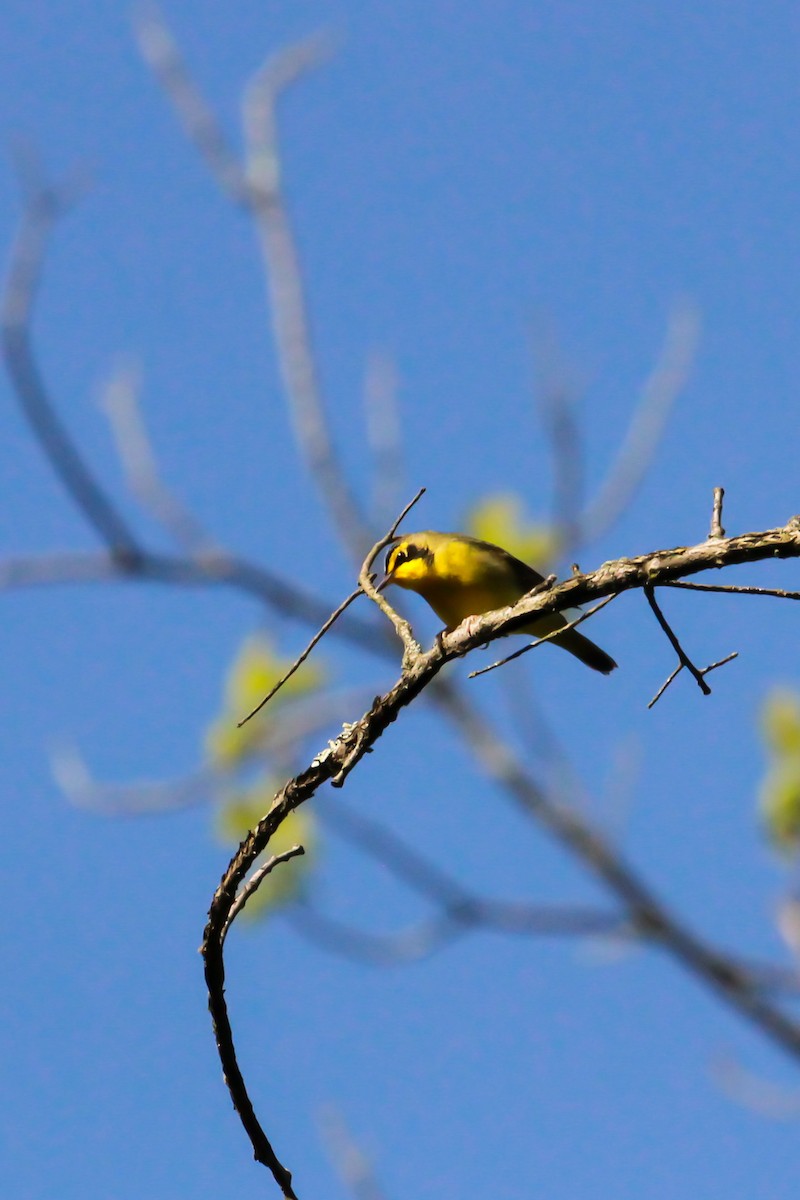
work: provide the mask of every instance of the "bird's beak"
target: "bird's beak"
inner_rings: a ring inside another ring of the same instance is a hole
[[[388,586],[393,582],[391,575],[387,574],[375,585],[377,592],[382,592]]]

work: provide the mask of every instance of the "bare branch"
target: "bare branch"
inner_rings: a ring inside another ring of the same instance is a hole
[[[331,614],[329,603],[254,562],[231,555],[224,551],[206,553],[201,560],[175,557],[141,549],[137,561],[122,563],[110,555],[71,553],[14,557],[0,562],[0,590],[23,587],[96,582],[135,582],[199,588],[224,587],[248,594],[271,607],[280,615],[295,622],[319,625]],[[333,636],[345,638],[359,649],[391,658],[391,643],[381,626],[348,613],[332,630]]]
[[[269,295],[272,331],[286,394],[295,425],[297,439],[310,471],[321,491],[341,539],[355,562],[359,562],[373,537],[335,451],[314,352],[306,289],[297,245],[282,191],[280,154],[275,115],[276,106],[283,90],[303,73],[316,67],[331,51],[330,39],[317,37],[298,44],[269,59],[252,80],[244,97],[243,116],[246,144],[246,172],[251,194],[250,209],[255,221]]]
[[[92,774],[84,757],[73,743],[62,740],[56,744],[51,754],[53,777],[73,805],[107,816],[141,816],[178,810],[207,802],[211,796],[237,777],[242,767],[254,759],[269,761],[274,770],[286,769],[287,763],[296,763],[304,741],[335,722],[342,722],[344,713],[367,702],[372,690],[354,688],[317,695],[283,709],[280,721],[266,724],[259,732],[258,738],[235,762],[225,766],[209,763],[176,779],[151,781],[143,780],[117,784],[99,780]]]
[[[1,333],[6,365],[20,406],[49,463],[72,499],[108,548],[113,558],[124,564],[136,563],[140,552],[137,539],[126,521],[93,474],[56,411],[43,378],[32,346],[31,329],[46,248],[54,225],[72,203],[72,190],[46,185],[29,159],[24,180],[26,195],[20,226],[11,250],[11,261],[0,306]]]
[[[65,584],[81,584],[97,582],[106,582],[129,577],[121,568],[117,560],[107,553],[99,552],[57,552],[50,554],[17,556],[0,560],[0,591],[31,587],[44,587]]]
[[[159,10],[150,5],[138,25],[141,50],[177,111],[190,140],[197,146],[217,183],[231,200],[247,209],[254,221],[265,271],[274,340],[282,376],[299,443],[313,477],[319,485],[337,529],[354,562],[359,562],[372,536],[333,447],[313,345],[306,292],[298,250],[283,196],[276,107],[284,90],[331,55],[334,40],[325,34],[306,39],[270,57],[250,81],[243,100],[244,164],[232,152],[220,126],[190,74]]]
[[[464,923],[454,922],[448,913],[437,914],[391,933],[376,933],[356,928],[325,913],[306,899],[286,910],[283,916],[291,925],[295,932],[329,954],[368,966],[379,968],[404,965],[422,961],[469,932],[471,928]]]
[[[161,813],[193,806],[206,799],[214,786],[220,783],[220,775],[215,769],[205,766],[178,780],[140,781],[133,785],[112,785],[99,782],[92,776],[85,759],[74,744],[63,741],[52,750],[51,767],[55,782],[73,805],[105,815],[142,815],[146,813]]]
[[[632,588],[655,588],[664,580],[714,567],[775,557],[800,557],[800,521],[793,519],[783,528],[608,563],[592,574],[567,580],[543,595],[524,598],[517,606],[479,617],[474,625],[438,639],[432,649],[409,662],[392,688],[376,700],[360,720],[350,725],[278,792],[268,813],[248,835],[232,859],[212,899],[203,944],[209,1005],[223,1068],[231,1096],[259,1160],[267,1164],[288,1196],[292,1178],[278,1160],[254,1113],[236,1057],[224,991],[223,931],[243,880],[285,817],[341,772],[345,762],[351,770],[406,707],[431,683],[447,661],[522,624],[533,612],[550,612]],[[507,745],[499,741],[480,718],[466,708],[450,704],[451,714],[459,721],[472,749],[492,776],[561,843],[565,845],[623,906],[634,929],[667,951],[785,1050],[800,1059],[800,1025],[769,1002],[746,973],[726,955],[704,943],[674,916],[618,852],[579,813],[550,799],[532,782]]]

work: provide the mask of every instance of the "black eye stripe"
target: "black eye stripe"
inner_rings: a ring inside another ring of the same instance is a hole
[[[408,545],[398,549],[394,549],[389,551],[386,558],[385,569],[388,573],[390,569],[390,561],[392,571],[396,569],[399,565],[416,558],[424,557],[426,552],[424,548],[414,545]]]

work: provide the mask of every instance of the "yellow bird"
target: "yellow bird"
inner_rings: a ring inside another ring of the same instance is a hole
[[[449,630],[461,623],[468,616],[477,615],[513,604],[545,578],[535,570],[500,547],[463,534],[424,531],[402,536],[388,551],[385,564],[386,578],[382,586],[392,584],[414,591],[423,597]],[[569,629],[551,640],[588,666],[604,674],[610,673],[618,665],[607,653],[575,629]],[[537,619],[513,632],[542,637],[566,625],[568,621],[563,614],[553,613]]]

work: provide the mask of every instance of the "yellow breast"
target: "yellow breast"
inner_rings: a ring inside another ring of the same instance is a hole
[[[473,544],[452,539],[435,550],[434,571],[418,584],[418,590],[438,616],[451,628],[469,616],[479,614],[514,603],[524,593],[513,574]]]

